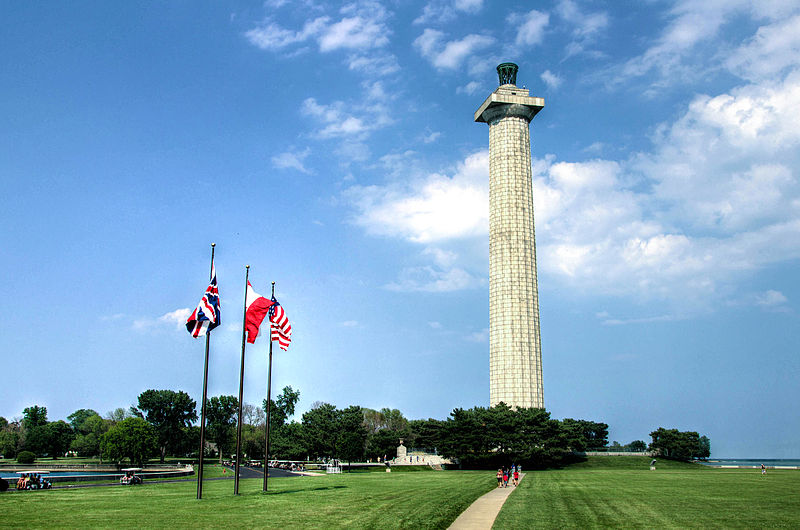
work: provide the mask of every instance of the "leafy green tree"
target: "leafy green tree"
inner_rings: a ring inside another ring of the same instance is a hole
[[[607,446],[608,442],[608,425],[604,423],[600,423],[586,420],[578,420],[567,418],[562,421],[562,425],[570,448],[575,451],[594,451],[601,450]],[[623,450],[617,441],[617,447],[613,450]]]
[[[302,424],[298,422],[292,421],[280,427],[276,432],[276,437],[271,435],[270,448],[270,452],[273,457],[284,459],[297,460],[305,460],[308,454],[306,450],[303,438]],[[261,444],[263,448],[263,429],[262,432],[262,442]]]
[[[385,458],[390,459],[396,457],[396,449],[401,438],[405,440],[403,433],[386,429],[382,429],[376,432],[368,434],[366,456],[372,459]]]
[[[696,458],[705,459],[710,457],[711,452],[711,448],[710,439],[704,435],[699,438],[699,449],[695,456]]]
[[[33,452],[39,455],[49,454],[52,458],[56,459],[68,449],[75,435],[70,425],[62,420],[60,420],[31,428],[26,434],[25,443],[25,449]]]
[[[505,403],[501,403],[488,409],[479,406],[469,410],[455,409],[442,427],[440,436],[441,452],[446,456],[459,459],[463,466],[478,468],[497,467],[515,462],[524,464],[530,467],[543,467],[560,462],[567,447],[567,441],[560,422],[550,418],[550,414],[544,409],[526,408],[510,409]]]
[[[675,429],[666,429],[659,427],[658,429],[650,433],[652,440],[649,449],[666,458],[678,460],[689,460],[693,458],[705,458],[710,455],[710,441],[706,436],[702,444],[699,434],[693,431],[682,432]]]
[[[222,463],[224,454],[229,454],[235,450],[235,427],[237,422],[238,404],[238,399],[234,396],[226,395],[212,397],[208,400],[206,411],[207,424],[206,429],[208,439],[217,445],[219,452],[219,462]]]
[[[640,440],[634,440],[626,447],[632,452],[642,452],[647,449],[647,445],[644,441]]]
[[[410,434],[409,438],[414,440],[414,446],[432,452],[436,451],[440,444],[442,426],[444,422],[432,418],[425,420],[411,420],[407,423]]]
[[[21,424],[13,420],[0,430],[0,454],[3,454],[7,458],[14,458],[17,456],[21,440],[22,430]]]
[[[100,416],[97,412],[91,409],[78,409],[67,417],[71,426],[77,434],[86,434],[90,431],[84,425],[87,419],[94,416]]]
[[[196,403],[189,395],[182,391],[162,390],[149,389],[138,396],[138,409],[142,411],[145,419],[155,428],[158,436],[158,443],[160,450],[160,460],[162,464],[169,449],[174,453],[178,451],[184,446],[188,428],[197,418]]]
[[[326,403],[318,403],[302,416],[303,436],[304,445],[308,454],[315,457],[335,457],[337,453],[338,429],[338,418],[339,412],[334,405]]]
[[[105,420],[97,413],[90,409],[79,409],[68,417],[76,435],[70,446],[70,450],[77,452],[81,456],[92,456],[101,455],[100,442],[103,434],[107,431],[111,424],[110,420]]]
[[[159,448],[158,435],[154,427],[144,419],[135,417],[125,419],[113,426],[103,435],[102,444],[104,454],[113,461],[121,462],[123,458],[128,458],[132,465],[140,467],[152,456],[158,452]]]
[[[0,431],[8,427],[9,424],[8,420],[4,417],[0,416]]]
[[[362,460],[364,456],[367,439],[367,430],[364,426],[363,421],[363,412],[360,406],[350,406],[340,411],[338,417],[338,437],[337,444],[338,452],[336,456],[349,462]]]
[[[35,405],[35,406],[25,408],[23,411],[23,416],[22,425],[24,429],[29,430],[40,426],[44,426],[47,422],[47,411],[46,407],[40,407]]]

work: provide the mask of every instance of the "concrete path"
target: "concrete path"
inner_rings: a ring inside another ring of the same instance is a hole
[[[475,501],[457,518],[449,528],[453,530],[490,530],[503,505],[507,498],[515,488],[509,481],[509,486],[505,488],[496,488],[482,496]],[[520,473],[520,483],[524,477],[525,473]]]

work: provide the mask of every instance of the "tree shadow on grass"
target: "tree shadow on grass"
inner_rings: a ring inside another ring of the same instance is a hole
[[[266,495],[276,495],[296,493],[314,491],[330,490],[341,489],[345,489],[349,486],[339,485],[334,486],[321,486],[310,488],[301,488],[291,489],[279,491],[273,491],[261,492],[261,494]]]

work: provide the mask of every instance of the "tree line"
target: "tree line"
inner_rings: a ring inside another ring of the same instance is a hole
[[[245,459],[263,460],[267,411],[270,423],[270,459],[303,460],[337,459],[345,461],[383,460],[394,458],[401,438],[405,445],[456,460],[464,467],[489,468],[516,462],[531,467],[556,466],[576,452],[620,449],[608,446],[608,424],[580,419],[553,419],[546,409],[528,408],[513,409],[502,403],[492,407],[456,408],[447,419],[408,420],[397,408],[376,410],[353,405],[340,409],[329,403],[317,402],[297,420],[294,416],[300,392],[287,385],[276,398],[259,406],[243,403],[242,450]],[[79,409],[67,417],[68,421],[47,421],[46,407],[33,406],[25,409],[21,421],[8,421],[0,417],[0,452],[7,458],[14,458],[23,451],[56,458],[70,451],[80,456],[99,457],[102,461],[140,465],[157,455],[162,463],[167,456],[198,458],[199,433],[197,403],[183,391],[151,390],[139,394],[136,406],[117,409],[102,417],[92,409]],[[206,409],[206,440],[205,457],[231,458],[235,452],[238,400],[235,396],[223,395],[209,398]],[[681,459],[704,458],[710,454],[710,443],[705,436],[660,428],[651,434],[653,441],[648,448],[664,457]],[[644,450],[644,441],[634,441],[628,450]]]

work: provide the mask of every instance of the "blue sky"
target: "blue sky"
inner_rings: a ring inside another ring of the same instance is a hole
[[[3,191],[0,239],[5,289],[0,335],[4,380],[0,416],[18,417],[27,405],[44,405],[54,420],[83,407],[105,412],[130,405],[147,388],[182,389],[200,401],[203,341],[191,339],[181,324],[207,285],[211,241],[215,243],[224,324],[213,333],[209,395],[237,394],[245,265],[256,290],[268,295],[271,280],[294,328],[293,345],[275,355],[273,388],[291,385],[301,391],[300,412],[316,401],[400,409],[408,418],[445,418],[453,408],[488,405],[488,127],[473,122],[473,112],[497,85],[495,65],[508,60],[520,64],[518,81],[547,102],[531,126],[542,334],[545,404],[554,415],[608,422],[612,441],[646,440],[659,425],[709,435],[715,457],[797,457],[800,419],[793,411],[799,397],[800,201],[800,9],[793,1],[509,2],[470,0],[327,2],[270,0],[266,2],[54,3],[3,2],[0,11],[0,175]],[[258,404],[266,393],[266,341],[248,348],[244,400]]]

